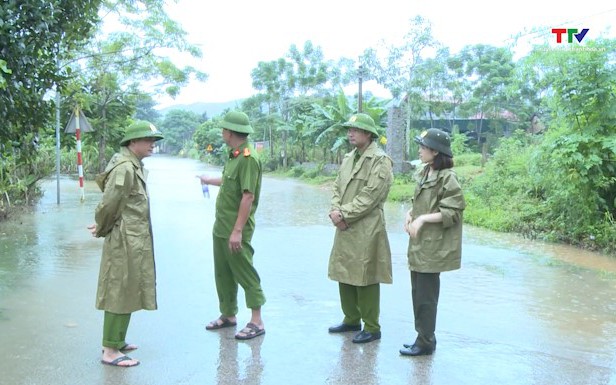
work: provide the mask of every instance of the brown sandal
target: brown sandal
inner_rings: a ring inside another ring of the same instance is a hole
[[[235,338],[239,340],[248,340],[264,334],[265,334],[265,329],[263,328],[259,328],[256,324],[252,323],[248,323],[245,328],[244,328],[239,332],[235,335]]]
[[[236,326],[238,324],[234,321],[232,321],[228,318],[222,316],[217,319],[212,321],[207,325],[205,327],[206,330],[215,330],[223,328]]]

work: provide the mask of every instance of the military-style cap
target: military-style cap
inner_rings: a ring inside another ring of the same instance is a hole
[[[351,116],[348,121],[342,124],[343,127],[350,128],[356,128],[364,130],[372,133],[375,138],[379,136],[376,125],[373,119],[368,115],[363,113],[359,113]]]
[[[235,132],[250,134],[254,132],[249,122],[248,116],[244,113],[240,111],[231,111],[226,114],[220,124],[221,127]]]
[[[449,157],[453,157],[451,149],[451,140],[449,134],[442,130],[436,128],[432,128],[422,132],[419,136],[414,137],[415,142],[426,147],[443,154]]]
[[[149,138],[153,138],[157,141],[165,138],[160,131],[151,123],[147,121],[141,120],[133,123],[126,129],[125,135],[120,144],[124,146],[128,145],[130,141],[134,139]]]

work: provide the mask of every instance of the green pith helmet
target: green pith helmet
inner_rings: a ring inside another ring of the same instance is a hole
[[[226,114],[220,124],[221,127],[235,132],[250,134],[254,132],[249,122],[248,116],[244,113],[240,111],[231,111]]]
[[[157,141],[165,138],[160,131],[151,123],[147,121],[141,120],[133,122],[126,130],[125,135],[120,144],[124,146],[128,145],[130,141],[134,139],[149,138],[153,138]]]
[[[349,128],[353,127],[354,128],[358,128],[372,133],[373,137],[378,137],[379,135],[376,125],[373,119],[368,115],[363,113],[359,113],[351,116],[349,120],[341,125],[344,127]]]
[[[451,149],[451,140],[449,134],[439,129],[432,128],[422,132],[419,136],[414,137],[415,142],[426,147],[443,154],[449,157],[453,157]]]

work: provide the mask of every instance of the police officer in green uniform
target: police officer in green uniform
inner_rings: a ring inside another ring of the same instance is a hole
[[[450,145],[450,137],[445,131],[433,128],[424,132],[414,140],[420,145],[419,154],[420,160],[426,165],[418,175],[418,183],[414,193],[412,208],[407,214],[404,229],[410,236],[408,251],[408,261],[411,272],[411,287],[416,336],[415,342],[406,345],[399,351],[403,355],[412,356],[431,355],[436,347],[435,328],[440,285],[440,273],[461,268],[461,257],[463,214],[465,202],[461,187],[453,170],[453,156]]]
[[[344,157],[334,185],[334,189],[329,216],[336,229],[334,243],[330,256],[328,272],[329,278],[339,282],[339,291],[341,306],[344,318],[341,324],[329,328],[329,333],[338,333],[350,331],[360,331],[353,339],[353,343],[367,343],[381,338],[379,319],[380,309],[380,283],[392,283],[391,251],[386,231],[383,207],[393,180],[392,161],[377,144],[375,140],[379,136],[374,120],[367,114],[360,113],[352,116],[343,126],[348,129],[347,134],[349,141],[355,148]],[[364,323],[363,331],[361,327],[362,319]]]
[[[93,236],[105,238],[101,260],[96,299],[96,308],[104,311],[103,338],[103,354],[101,362],[108,365],[123,367],[136,366],[139,362],[123,353],[137,349],[136,345],[128,344],[125,340],[132,312],[143,309],[148,310],[157,310],[156,291],[156,276],[148,192],[146,186],[147,171],[143,167],[142,159],[152,155],[156,141],[163,139],[162,133],[152,124],[146,121],[137,121],[129,126],[121,143],[121,150],[112,157],[103,173],[97,175],[96,181],[104,195],[95,210],[95,224],[87,226]]]
[[[231,111],[225,115],[221,123],[223,139],[230,149],[221,177],[199,176],[202,184],[221,186],[216,201],[216,212],[213,230],[213,244],[215,279],[219,302],[220,316],[206,325],[206,330],[215,330],[236,325],[238,285],[241,285],[245,293],[246,306],[252,310],[250,322],[234,336],[241,340],[251,339],[265,333],[260,307],[266,302],[259,276],[253,265],[253,250],[251,241],[255,228],[255,213],[258,205],[262,178],[262,166],[254,150],[246,140],[253,130],[245,113],[238,111]]]

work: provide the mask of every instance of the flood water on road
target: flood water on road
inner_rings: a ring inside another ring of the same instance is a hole
[[[56,180],[44,182],[45,195],[33,213],[0,227],[0,384],[91,384],[355,384],[616,384],[616,258],[556,245],[547,244],[465,226],[462,270],[441,274],[441,294],[437,324],[438,349],[433,356],[415,358],[401,357],[397,351],[414,337],[409,274],[406,262],[407,235],[401,231],[406,205],[388,203],[385,208],[393,257],[394,284],[381,286],[381,312],[382,340],[365,345],[351,344],[353,334],[329,335],[326,328],[341,321],[336,282],[327,280],[327,263],[334,232],[327,216],[331,190],[283,178],[265,176],[253,242],[256,263],[268,302],[262,309],[267,332],[264,337],[245,342],[235,341],[233,327],[216,332],[204,331],[204,325],[219,315],[213,277],[211,233],[217,187],[210,188],[211,199],[203,198],[196,173],[218,174],[221,170],[192,160],[157,155],[144,160],[148,171],[157,268],[158,311],[137,311],[131,321],[128,340],[141,348],[130,354],[143,362],[130,370],[100,365],[102,313],[93,307],[103,240],[92,238],[85,227],[93,221],[93,211],[101,195],[93,182],[86,182],[86,200],[81,204],[76,179],[61,179],[62,203],[56,204]],[[240,327],[249,320],[249,310],[241,308],[237,318]],[[240,306],[244,303],[240,289]]]

